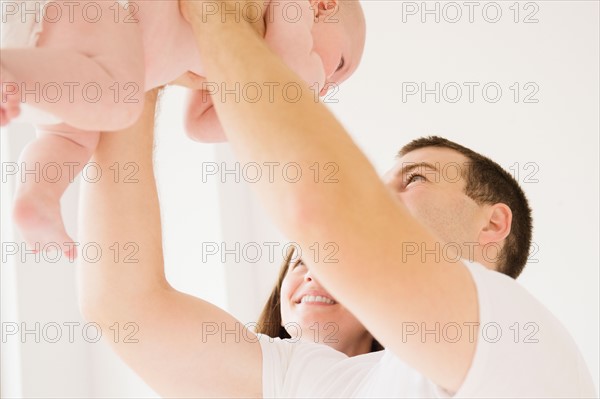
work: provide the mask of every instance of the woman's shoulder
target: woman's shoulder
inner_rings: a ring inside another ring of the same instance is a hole
[[[314,342],[304,339],[284,339],[262,336],[260,340],[263,351],[263,382],[265,397],[354,397],[356,392],[360,392],[361,388],[371,380],[375,371],[381,369],[380,364],[385,355],[386,351],[373,352],[350,357],[324,344]]]

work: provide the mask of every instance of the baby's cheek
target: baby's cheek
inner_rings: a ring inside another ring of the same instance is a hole
[[[314,45],[314,51],[321,57],[325,71],[326,77],[330,77],[337,69],[339,65],[342,53],[343,43],[339,35],[338,29],[335,28],[335,24],[320,23],[313,31]]]

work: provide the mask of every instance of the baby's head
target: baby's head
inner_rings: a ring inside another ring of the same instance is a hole
[[[326,80],[326,85],[321,94],[325,94],[328,83],[340,84],[355,72],[362,57],[365,41],[365,20],[361,5],[358,0],[310,0],[312,8],[315,14],[315,23],[313,29],[314,49],[320,56],[324,65]]]

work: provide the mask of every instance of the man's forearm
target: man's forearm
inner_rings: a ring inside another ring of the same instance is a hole
[[[399,334],[405,321],[433,323],[458,323],[478,321],[476,289],[468,271],[462,266],[443,260],[439,262],[423,261],[421,257],[405,258],[401,242],[417,242],[430,249],[440,241],[414,219],[406,209],[383,184],[366,158],[323,104],[316,102],[309,88],[270,51],[260,36],[255,34],[249,25],[230,18],[226,24],[221,23],[219,14],[204,22],[200,19],[192,22],[208,80],[222,86],[220,90],[240,90],[254,86],[264,88],[258,99],[235,101],[214,101],[216,110],[236,154],[241,162],[274,162],[282,164],[296,162],[304,173],[296,183],[290,183],[281,178],[272,182],[265,178],[254,184],[265,206],[283,231],[304,249],[304,259],[326,290],[355,315],[381,343],[406,362],[442,387],[454,392],[460,385],[472,361],[475,343],[464,338],[459,342],[404,342]],[[331,162],[338,170],[335,183],[315,182],[311,167],[317,163],[322,166]],[[325,244],[334,244],[333,259],[326,260],[324,256],[308,258],[315,244],[325,253]],[[300,89],[301,95],[295,103],[286,98],[282,90],[286,84]],[[272,97],[265,93],[270,86],[275,87]]]
[[[196,37],[206,70],[207,81],[219,85],[219,91],[236,90],[243,92],[244,88],[260,87],[261,93],[256,100],[248,101],[242,95],[240,101],[223,101],[217,96],[213,98],[218,115],[240,162],[273,162],[283,166],[295,163],[301,166],[302,177],[295,183],[288,183],[278,175],[273,183],[263,178],[258,184],[257,191],[281,226],[290,226],[289,219],[323,212],[334,217],[337,210],[326,208],[332,204],[348,203],[348,195],[354,195],[353,201],[372,204],[371,198],[356,198],[362,193],[371,194],[370,184],[377,188],[384,189],[375,171],[366,158],[354,144],[341,125],[324,105],[315,99],[315,93],[274,54],[248,24],[232,22],[223,23],[208,19],[193,24]],[[324,165],[330,165],[337,170],[334,178],[340,182],[336,184],[323,184]],[[315,162],[321,170],[321,179],[315,179]],[[231,100],[231,95],[222,100]]]

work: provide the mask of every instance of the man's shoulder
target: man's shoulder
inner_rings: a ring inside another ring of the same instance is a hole
[[[577,345],[567,329],[554,314],[518,282],[510,277],[473,262],[465,261],[464,263],[470,271],[477,288],[479,307],[479,326],[476,352],[471,368],[458,396],[487,396],[490,392],[497,396],[509,396],[513,395],[526,396],[552,395],[565,396],[573,395],[586,397],[594,393],[590,375]]]
[[[523,339],[519,330],[530,330],[531,342],[536,341],[532,338],[539,333],[566,340],[569,344],[573,343],[572,339],[564,326],[554,314],[538,299],[516,280],[502,273],[489,269],[478,263],[465,260],[463,262],[469,270],[476,286],[479,305],[479,321],[483,331],[493,325],[504,335],[514,333],[513,342],[518,342]],[[543,327],[544,331],[539,331]]]

